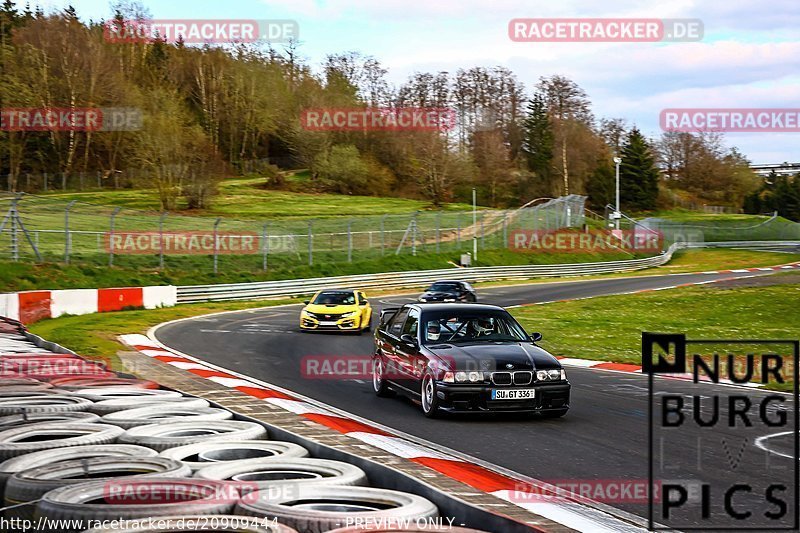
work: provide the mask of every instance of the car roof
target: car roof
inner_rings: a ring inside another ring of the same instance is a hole
[[[503,307],[489,304],[467,303],[457,303],[435,303],[413,304],[408,304],[407,307],[414,308],[425,312],[438,311],[460,310],[467,311],[506,311]]]
[[[441,283],[467,283],[466,281],[460,280],[440,279],[441,280],[436,280],[430,284]]]
[[[324,289],[319,289],[318,293],[330,292],[341,293],[360,292],[364,292],[359,289],[341,288],[342,289],[336,288],[328,288]]]

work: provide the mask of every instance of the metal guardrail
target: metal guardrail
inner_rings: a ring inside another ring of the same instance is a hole
[[[677,249],[713,247],[737,248],[741,247],[771,249],[779,247],[800,247],[800,241],[732,241],[724,242],[676,243],[657,256],[640,259],[600,262],[548,265],[498,266],[381,273],[375,274],[231,284],[178,286],[177,291],[177,303],[187,303],[265,298],[272,297],[309,295],[323,288],[354,288],[373,289],[414,287],[429,284],[440,279],[457,279],[473,282],[524,279],[543,277],[561,277],[624,272],[664,265],[671,260],[673,254]]]
[[[324,288],[341,288],[350,287],[367,289],[376,288],[403,288],[429,284],[440,279],[458,279],[472,282],[523,279],[538,277],[559,277],[623,272],[663,265],[668,262],[679,245],[672,244],[663,254],[641,259],[602,262],[546,265],[498,266],[381,273],[375,274],[231,284],[179,286],[177,290],[178,303],[187,303],[307,295]]]

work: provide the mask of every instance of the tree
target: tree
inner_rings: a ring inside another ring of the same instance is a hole
[[[523,149],[528,169],[532,174],[527,183],[523,184],[521,193],[523,200],[532,196],[529,191],[533,188],[537,190],[553,190],[551,166],[553,158],[554,136],[551,121],[547,112],[544,97],[536,92],[528,105],[527,114],[522,127],[524,136]],[[532,187],[530,180],[535,180],[538,187]]]
[[[655,209],[658,196],[659,171],[655,164],[655,158],[647,141],[635,126],[629,133],[622,149],[622,162],[620,166],[620,184],[621,208],[629,210],[650,210]]]
[[[537,86],[537,91],[542,94],[553,123],[556,145],[560,155],[560,164],[557,168],[557,172],[561,175],[563,186],[561,192],[566,195],[570,194],[570,176],[568,156],[568,146],[572,147],[576,146],[570,140],[582,127],[591,128],[594,120],[590,108],[591,104],[585,91],[573,81],[563,76],[555,75],[548,78],[542,76]]]

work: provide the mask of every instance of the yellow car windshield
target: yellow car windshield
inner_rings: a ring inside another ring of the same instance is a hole
[[[318,294],[316,298],[310,303],[317,305],[355,305],[356,301],[355,296],[353,292],[335,291],[325,291]]]

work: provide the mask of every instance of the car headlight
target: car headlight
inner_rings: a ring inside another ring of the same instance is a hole
[[[566,374],[565,370],[561,369],[553,369],[549,370],[540,370],[536,372],[536,377],[538,381],[549,381],[566,380]]]
[[[468,375],[466,372],[460,371],[455,373],[455,381],[458,382],[466,382],[468,379]]]
[[[455,299],[453,298],[446,298],[442,301],[447,302],[455,302]]]
[[[449,383],[453,383],[454,381],[454,373],[452,372],[444,372],[443,382]]]
[[[314,318],[314,315],[308,311],[304,309],[301,312],[301,317],[310,318]]]
[[[420,297],[418,301],[421,302],[427,302],[427,298],[424,298]]]
[[[343,318],[347,318],[356,316],[358,313],[358,311],[354,311],[350,312],[344,313],[342,315]]]
[[[475,383],[482,380],[482,377],[483,379],[482,373],[473,371],[474,372],[469,372],[469,376],[468,377],[470,382]]]

